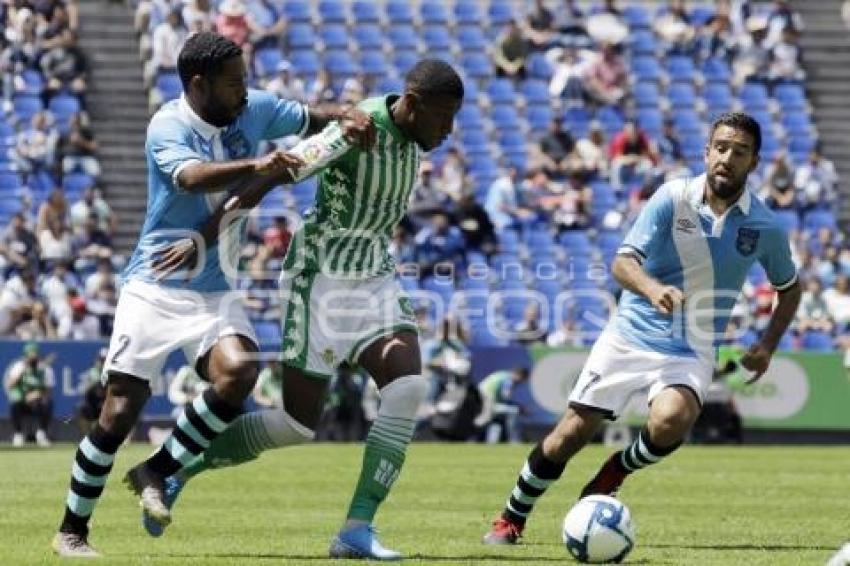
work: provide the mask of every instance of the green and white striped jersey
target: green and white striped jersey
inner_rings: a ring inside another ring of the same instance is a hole
[[[414,141],[406,138],[392,121],[388,108],[399,95],[389,95],[365,100],[358,106],[372,117],[377,131],[376,144],[368,151],[348,144],[337,123],[331,123],[319,134],[303,142],[302,157],[307,164],[296,175],[301,179],[317,170],[321,171],[315,204],[305,217],[301,226],[294,235],[284,263],[284,273],[317,272],[349,279],[359,279],[386,275],[394,272],[394,262],[388,250],[392,232],[407,211],[410,194],[418,172],[420,156],[418,147]],[[337,155],[327,163],[322,163],[324,155]]]

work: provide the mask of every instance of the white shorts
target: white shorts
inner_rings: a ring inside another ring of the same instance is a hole
[[[132,279],[122,287],[115,314],[114,325],[104,369],[104,377],[110,370],[149,380],[159,376],[168,356],[175,350],[182,349],[188,362],[194,366],[201,357],[208,352],[222,336],[240,335],[258,343],[253,328],[244,310],[241,295],[235,292],[222,292],[206,293],[165,287]]]
[[[695,357],[677,356],[639,349],[614,332],[606,329],[600,336],[592,348],[590,353],[569,397],[569,405],[600,410],[609,420],[616,420],[633,393],[649,387],[648,402],[664,389],[671,386],[684,386],[691,390],[702,404],[705,392],[712,381],[713,365]]]
[[[330,277],[320,272],[305,272],[280,280],[281,305],[287,305],[284,315],[282,353],[283,363],[318,378],[328,378],[334,375],[336,368],[344,361],[355,363],[362,352],[379,338],[401,331],[418,332],[411,302],[392,275],[359,280]]]

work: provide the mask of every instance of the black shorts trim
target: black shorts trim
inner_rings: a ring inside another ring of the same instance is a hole
[[[582,403],[575,401],[569,401],[568,406],[572,408],[579,408],[599,413],[607,420],[614,421],[617,419],[617,416],[612,410],[599,407]]]
[[[703,403],[700,397],[695,389],[687,384],[676,383],[674,384],[666,385],[662,390],[670,388],[681,388],[686,390],[692,394],[698,405],[701,411],[703,407]]]

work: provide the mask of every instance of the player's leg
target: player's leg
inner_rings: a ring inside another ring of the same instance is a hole
[[[611,455],[596,475],[582,490],[581,497],[596,494],[615,495],[624,480],[629,474],[659,462],[674,451],[680,446],[698,417],[701,409],[700,401],[692,388],[682,385],[674,385],[665,388],[652,398],[648,421],[637,437],[629,446]]]
[[[331,545],[330,551],[331,557],[368,558],[386,560],[401,559],[401,554],[382,547],[375,536],[371,524],[379,506],[383,502],[400,473],[405,459],[407,447],[413,436],[418,409],[427,396],[429,384],[421,374],[421,359],[417,335],[412,331],[402,331],[378,338],[364,349],[358,360],[359,365],[372,375],[380,389],[381,401],[377,417],[367,436],[360,476],[348,511],[346,523]]]
[[[12,443],[14,447],[23,447],[25,442],[23,431],[23,420],[27,411],[24,399],[16,402],[10,403],[10,415],[13,431]]]
[[[73,463],[70,487],[66,500],[65,514],[53,543],[54,551],[63,556],[97,556],[96,552],[87,544],[88,526],[92,513],[105,485],[117,451],[133,427],[150,394],[150,388],[145,380],[121,373],[110,373],[104,404],[97,422],[89,433],[80,443]]]
[[[500,516],[494,523],[492,529],[483,537],[486,544],[515,544],[520,536],[537,500],[543,495],[550,485],[560,478],[568,461],[584,447],[597,432],[606,414],[594,408],[572,404],[551,432],[533,448],[522,468]]]
[[[170,523],[170,511],[165,495],[165,478],[173,475],[201,454],[220,433],[240,414],[243,401],[254,388],[258,372],[257,362],[258,350],[253,339],[240,335],[222,336],[199,363],[199,372],[213,384],[185,407],[178,418],[171,434],[157,451],[145,461],[132,468],[127,474],[126,481],[139,497],[144,511],[151,519],[164,525]]]
[[[52,403],[49,397],[37,399],[34,404],[32,410],[33,414],[37,420],[36,440],[38,445],[42,447],[47,447],[51,444],[49,439],[47,433],[52,416]]]

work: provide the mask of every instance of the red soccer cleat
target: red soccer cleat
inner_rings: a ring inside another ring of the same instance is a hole
[[[511,545],[516,544],[521,536],[524,525],[520,525],[509,520],[503,517],[500,517],[493,522],[493,527],[483,538],[484,543],[490,545]]]
[[[623,468],[619,460],[621,456],[621,452],[616,452],[610,456],[594,477],[585,486],[582,490],[580,495],[580,499],[592,495],[603,495],[615,497],[621,486],[628,474]]]

